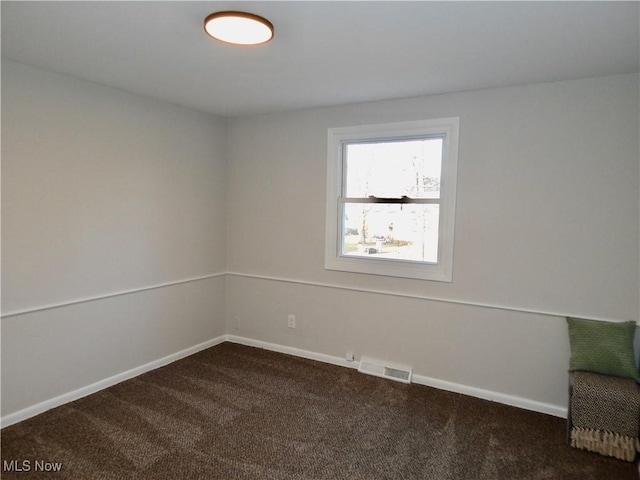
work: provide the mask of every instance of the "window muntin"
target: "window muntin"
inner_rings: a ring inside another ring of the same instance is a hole
[[[452,281],[453,237],[457,164],[458,118],[449,118],[414,122],[329,129],[329,139],[327,201],[327,235],[325,265],[328,269],[444,281]]]

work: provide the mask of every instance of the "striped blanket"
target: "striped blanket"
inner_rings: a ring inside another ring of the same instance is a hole
[[[634,380],[588,372],[575,371],[570,376],[570,406],[571,446],[628,461],[633,461],[640,448],[640,387]]]

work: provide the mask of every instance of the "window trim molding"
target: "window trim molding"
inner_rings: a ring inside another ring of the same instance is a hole
[[[452,282],[458,153],[459,117],[444,118],[402,122],[331,128],[328,129],[327,153],[327,183],[325,241],[325,269],[370,274],[446,282]],[[341,243],[339,232],[340,204],[341,187],[343,182],[342,153],[342,146],[344,142],[362,140],[389,139],[429,135],[443,135],[443,159],[441,185],[440,221],[438,240],[438,262],[434,264],[388,259],[371,259],[360,257],[349,257],[340,254],[339,250]]]

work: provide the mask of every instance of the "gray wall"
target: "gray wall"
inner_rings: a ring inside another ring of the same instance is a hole
[[[225,272],[226,122],[220,119],[179,107],[11,62],[2,62],[2,312],[2,412],[3,416],[158,359],[224,334],[225,278],[221,276],[113,297],[108,295],[136,290]],[[104,296],[93,301],[19,315],[8,314]]]
[[[639,320],[639,122],[638,75],[626,75],[327,108],[235,119],[229,122],[228,269],[230,273],[227,309],[228,331],[242,336],[343,358],[346,351],[413,366],[415,372],[435,384],[446,382],[540,403],[549,411],[559,413],[566,407],[566,385],[569,348],[564,315],[611,320]],[[461,117],[453,283],[440,283],[329,271],[323,269],[327,128],[333,127],[455,116]],[[287,313],[297,314],[298,329],[286,328]]]
[[[412,366],[421,381],[559,415],[565,407],[569,348],[564,315],[612,320],[639,319],[639,75],[627,75],[326,108],[224,120],[165,103],[10,62],[2,62],[2,416],[6,416],[227,334],[245,339],[341,359],[346,351]],[[327,127],[460,116],[460,143],[453,283],[440,283],[323,270]],[[285,327],[288,313],[297,315],[297,329]]]

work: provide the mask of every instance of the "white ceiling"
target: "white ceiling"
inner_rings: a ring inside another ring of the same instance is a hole
[[[1,2],[2,57],[223,116],[235,116],[357,102],[634,72],[640,70],[640,2],[402,2],[395,1],[359,2],[230,2],[226,1],[102,2]],[[232,9],[252,12],[267,17],[275,26],[275,40],[260,47],[234,47],[211,40],[203,31],[203,20],[211,12]]]

